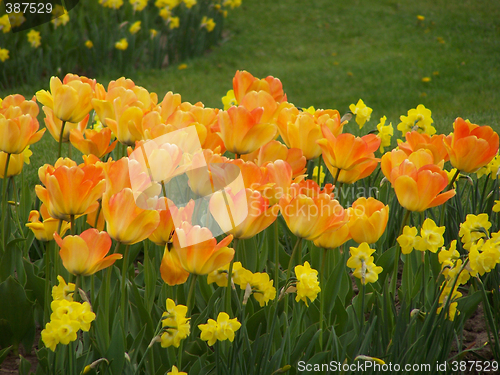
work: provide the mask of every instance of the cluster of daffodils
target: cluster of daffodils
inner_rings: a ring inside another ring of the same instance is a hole
[[[296,291],[296,300],[297,302],[301,300],[308,306],[308,299],[313,303],[318,294],[321,290],[318,279],[318,271],[311,268],[310,264],[306,261],[303,265],[299,265],[295,266],[294,270],[297,281],[295,285]]]
[[[212,346],[218,341],[223,341],[228,340],[233,343],[235,336],[235,332],[241,327],[241,323],[236,318],[230,319],[228,314],[224,312],[220,312],[217,317],[217,321],[210,319],[208,320],[207,324],[203,324],[197,325],[201,332],[200,338],[205,341],[207,341],[208,345]]]
[[[187,310],[187,306],[181,305],[176,305],[174,301],[169,298],[166,302],[166,310],[162,316],[162,322],[163,332],[160,337],[161,346],[165,348],[171,346],[178,348],[182,340],[188,337],[190,333],[190,318],[186,318]]]
[[[52,313],[50,317],[50,321],[46,324],[45,329],[40,333],[45,346],[54,351],[59,343],[66,345],[77,339],[77,334],[80,329],[83,331],[88,332],[90,328],[91,322],[95,320],[96,315],[92,312],[90,304],[87,302],[80,303],[73,300],[73,294],[76,285],[71,283],[67,284],[61,276],[58,276],[59,285],[53,287],[52,293],[53,299],[51,306]]]
[[[410,254],[415,249],[424,252],[428,250],[435,254],[444,244],[444,239],[443,235],[445,231],[445,226],[438,227],[432,219],[427,218],[422,225],[420,232],[420,236],[417,235],[418,231],[416,227],[405,226],[402,233],[397,240],[401,248],[401,252],[404,254]]]
[[[367,283],[375,283],[378,279],[378,275],[383,271],[382,267],[378,266],[374,263],[374,258],[372,255],[375,251],[375,249],[370,248],[367,242],[361,243],[359,247],[350,247],[350,257],[347,262],[347,266],[353,270],[354,268],[353,275],[362,281],[360,282],[364,285]]]
[[[232,284],[237,285],[246,292],[245,303],[251,293],[259,303],[261,307],[267,305],[270,300],[274,300],[276,296],[276,288],[273,286],[274,280],[270,280],[269,275],[264,272],[253,273],[242,266],[241,262],[234,262],[232,273]],[[215,282],[219,287],[226,287],[228,283],[229,264],[228,264],[208,274],[207,281],[210,284]]]

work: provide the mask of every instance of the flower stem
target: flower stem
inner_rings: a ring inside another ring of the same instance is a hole
[[[232,316],[231,305],[231,299],[232,279],[232,275],[234,260],[234,256],[230,263],[228,273],[228,284],[226,289],[225,304],[225,312],[231,316]],[[233,243],[235,254],[236,255],[238,244],[238,239],[234,237]]]
[[[299,237],[292,252],[288,266],[286,279],[285,286],[286,287],[289,281],[291,272],[291,268],[292,268],[297,251],[297,250],[302,247],[300,246],[303,238]],[[285,296],[285,315],[287,318],[288,314],[288,296]]]
[[[277,218],[274,223],[274,238],[275,244],[274,242],[275,250],[275,278],[274,276],[275,282],[274,280],[276,290],[278,290],[279,286],[279,224]]]
[[[122,314],[122,321],[123,327],[126,327],[126,311],[127,313],[126,299],[125,290],[127,274],[128,266],[129,250],[129,246],[131,245],[126,245],[124,255],[122,267],[121,293],[121,302],[120,302]]]
[[[50,242],[46,242],[45,245],[45,297],[44,308],[45,318],[45,322],[48,322],[50,319],[50,307],[49,303],[50,295],[50,288],[51,284],[50,279],[51,279],[50,270],[50,248],[49,246]]]
[[[76,278],[75,284],[74,301],[76,302],[80,302],[80,295],[79,290],[81,283],[81,275],[77,275]]]
[[[6,161],[5,166],[4,173],[4,177],[2,180],[2,212],[1,216],[2,234],[2,247],[3,251],[6,251],[7,234],[5,232],[6,213],[7,205],[7,183],[8,179],[7,177],[11,154],[7,153]]]
[[[191,277],[191,281],[190,288],[188,293],[187,304],[187,315],[190,316],[191,316],[191,310],[193,306],[194,302],[193,298],[195,293],[197,276],[199,276],[195,274],[192,274]]]
[[[324,247],[322,257],[322,261],[320,273],[320,287],[321,289],[320,294],[321,292],[320,299],[320,318],[319,322],[320,330],[319,340],[320,344],[320,349],[323,350],[323,335],[324,313],[324,308],[325,300],[324,302],[325,288],[325,277],[324,272],[327,254],[327,249],[325,248]]]
[[[58,154],[58,158],[60,158],[61,157],[62,149],[63,138],[64,130],[66,123],[65,121],[62,121],[61,132],[60,131],[59,143]]]
[[[445,192],[451,190],[456,180],[459,176],[460,172],[461,171],[457,169],[452,179],[444,191]],[[448,201],[445,201],[441,206],[440,217],[440,221],[439,219],[440,226],[443,226],[445,217],[445,208]]]
[[[398,270],[399,266],[400,251],[400,247],[399,243],[397,243],[396,248],[396,252],[394,262],[394,266],[393,273],[391,281],[391,290],[395,298],[396,287]],[[402,234],[411,213],[411,211],[405,209],[405,213],[401,226],[398,236]]]
[[[73,215],[70,215],[71,232],[71,235],[75,235],[75,215],[71,214]]]
[[[321,186],[321,182],[320,184],[321,178],[321,160],[322,156],[321,153],[318,157],[318,167],[317,182],[318,186],[322,187]]]

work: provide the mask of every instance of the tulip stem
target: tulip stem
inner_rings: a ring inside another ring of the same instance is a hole
[[[7,195],[7,183],[8,167],[10,162],[11,154],[7,153],[4,172],[4,177],[2,180],[2,214],[1,218],[2,232],[2,245],[3,251],[6,251],[7,234],[5,232],[6,215],[7,203],[8,198]]]
[[[162,179],[161,183],[163,194],[166,199],[167,197],[167,195],[164,181]]]
[[[318,186],[321,187],[321,159],[322,155],[320,154],[318,157],[318,165],[317,182]]]
[[[457,169],[457,170],[452,178],[452,179],[446,188],[444,192],[451,190],[456,180],[459,176],[460,172],[461,171]],[[445,214],[444,216],[445,211],[445,207],[448,201],[447,201],[443,203],[441,207],[440,218],[440,226],[443,226],[444,224]]]
[[[62,121],[61,132],[60,131],[59,143],[58,154],[58,158],[62,157],[61,156],[62,150],[63,136],[64,130],[66,123],[65,121]]]
[[[121,292],[121,301],[122,317],[122,321],[123,327],[126,327],[126,314],[127,310],[126,305],[126,299],[125,290],[127,274],[128,266],[129,250],[129,246],[131,245],[126,245],[124,253],[122,268]]]
[[[396,248],[396,252],[394,262],[394,266],[393,275],[391,281],[391,290],[393,293],[395,298],[396,290],[397,277],[399,265],[400,251],[400,247],[399,243],[397,243]],[[398,236],[399,236],[403,233],[404,227],[405,227],[411,213],[411,211],[405,209],[405,213],[400,230]]]
[[[188,293],[187,304],[187,315],[190,316],[191,314],[191,310],[193,306],[194,302],[193,299],[195,294],[197,275],[195,274],[191,274],[191,281],[190,288]]]
[[[51,287],[50,278],[50,245],[49,247],[50,242],[47,241],[45,244],[45,299],[44,306],[45,318],[45,322],[48,322],[50,319],[50,306],[49,302],[50,294],[50,285]]]
[[[321,292],[320,299],[320,321],[319,319],[320,331],[319,338],[321,352],[323,349],[323,335],[324,313],[324,308],[325,300],[324,302],[325,288],[326,290],[325,283],[325,277],[324,272],[327,255],[327,249],[323,247],[322,261],[320,273],[320,287],[321,289],[320,294]]]
[[[287,275],[285,284],[285,288],[286,288],[289,282],[292,267],[294,262],[293,261],[298,249],[302,247],[300,246],[303,238],[299,237],[292,252],[289,262],[287,271]],[[285,297],[285,315],[287,318],[288,314],[288,299],[286,295]],[[286,294],[286,289],[285,292]]]
[[[71,231],[71,235],[75,235],[75,215],[73,214],[71,214],[70,217]]]
[[[225,302],[225,311],[228,315],[232,316],[231,305],[231,299],[232,279],[232,275],[234,260],[234,256],[230,263],[228,271],[228,283],[226,291]],[[233,243],[235,253],[235,257],[236,255],[238,244],[238,238],[234,238]]]
[[[338,180],[340,175],[341,169],[339,168],[337,168],[337,171],[335,176],[334,179],[333,185],[336,186]],[[319,171],[318,172],[319,174]]]
[[[274,235],[275,245],[274,243],[275,249],[275,287],[277,291],[279,287],[279,224],[277,218],[276,219],[274,223]]]
[[[99,201],[99,206],[97,210],[96,219],[95,218],[94,228],[98,229],[99,218],[102,208],[102,200]]]
[[[79,290],[81,283],[81,275],[76,275],[75,288],[74,297],[74,301],[76,302],[80,302],[80,295]]]

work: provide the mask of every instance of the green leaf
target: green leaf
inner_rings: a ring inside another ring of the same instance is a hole
[[[111,342],[105,357],[111,362],[109,367],[113,375],[122,375],[125,362],[125,339],[121,325],[120,317],[114,320]]]
[[[0,284],[0,301],[3,301],[0,311],[0,345],[4,347],[14,344],[18,344],[29,331],[34,328],[33,307],[33,303],[29,301],[23,288],[19,282],[10,275],[5,281]]]
[[[318,329],[315,325],[311,325],[300,337],[297,342],[295,346],[291,355],[291,359],[300,358],[305,351],[306,347],[311,341],[313,337],[318,330]]]
[[[19,374],[20,375],[29,375],[31,367],[31,363],[22,356],[20,355]]]
[[[33,292],[33,296],[43,309],[44,305],[44,300],[45,296],[44,293],[45,284],[45,280],[35,275],[34,271],[34,267],[32,263],[27,260],[23,258],[23,264],[27,279],[26,284],[26,290],[29,290]]]
[[[12,346],[10,346],[5,348],[1,350],[0,351],[0,364],[4,361],[7,356],[12,348]]]

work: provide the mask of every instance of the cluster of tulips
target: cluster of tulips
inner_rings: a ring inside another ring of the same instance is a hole
[[[127,69],[148,68],[159,68],[187,58],[202,54],[221,39],[223,23],[230,10],[241,6],[242,0],[93,0],[67,3],[68,10],[61,5],[49,2],[41,4],[36,8],[30,3],[9,3],[4,7],[0,0],[0,65],[2,73],[0,87],[11,87],[22,82],[31,82],[38,79],[47,71],[81,69],[84,65],[93,74],[113,74],[118,69],[122,75]],[[36,61],[36,67],[25,67],[22,73],[17,71],[27,58]]]
[[[300,356],[332,352],[335,340],[354,340],[346,331],[349,327],[359,336],[372,332],[376,324],[372,315],[367,324],[365,312],[376,311],[383,298],[411,302],[412,316],[454,322],[460,314],[460,297],[474,278],[482,286],[481,276],[497,269],[500,258],[500,234],[485,213],[464,212],[458,188],[459,177],[476,174],[474,185],[485,174],[480,209],[487,206],[494,216],[500,211],[498,177],[500,165],[498,133],[457,117],[451,135],[435,134],[429,110],[421,105],[402,116],[398,127],[406,138],[395,149],[382,153],[391,143],[392,128],[383,117],[375,132],[359,137],[345,131],[352,114],[362,129],[372,113],[361,100],[343,118],[337,110],[302,109],[289,102],[279,79],[270,76],[260,80],[244,70],[235,73],[233,87],[223,99],[224,111],[182,101],[180,95],[168,92],[160,103],[157,95],[125,78],[110,82],[107,88],[94,80],[72,74],[50,80],[50,91],[40,90],[31,101],[14,94],[0,101],[0,174],[2,178],[2,259],[13,259],[25,224],[36,238],[32,245],[46,243],[38,270],[45,280],[44,311],[39,324],[45,324],[40,344],[68,360],[69,373],[96,371],[157,373],[157,368],[196,371],[197,366],[234,366],[244,356],[237,352],[252,342],[258,344],[262,328],[271,336],[272,353],[280,353],[279,360],[268,357],[269,373],[291,369]],[[46,128],[58,144],[59,160],[40,167],[35,192],[41,206],[29,213],[28,223],[21,223],[14,184],[9,189],[9,180],[21,173],[26,150],[40,138],[37,100],[42,106]],[[380,362],[390,354],[371,350],[360,341],[342,360],[353,361],[359,357]],[[364,193],[351,203],[344,193],[364,180],[370,186],[382,187],[377,198]],[[63,142],[83,153],[83,163],[61,157]],[[164,348],[179,348],[155,359],[156,341]],[[183,352],[184,342],[204,359],[203,363]],[[450,225],[456,211],[467,220]],[[309,327],[318,333],[309,350]],[[296,347],[289,341],[292,334],[303,338]],[[260,320],[262,327],[251,333],[250,323]],[[160,317],[155,331],[150,315]],[[84,349],[75,350],[71,343],[78,340]],[[217,341],[236,341],[232,348]],[[34,257],[29,245],[23,256]],[[58,344],[70,345],[67,355]],[[282,335],[286,339],[283,345],[274,339]],[[12,276],[20,263],[13,260]],[[483,287],[485,305],[491,303]],[[304,305],[310,313],[306,324]],[[275,332],[276,319],[283,323]],[[287,297],[295,293],[296,304]],[[351,275],[359,290],[353,290]],[[118,355],[112,350],[120,342]],[[330,174],[323,173],[323,162]]]

